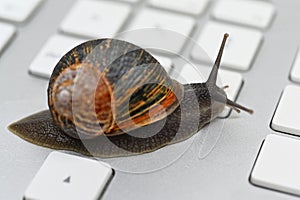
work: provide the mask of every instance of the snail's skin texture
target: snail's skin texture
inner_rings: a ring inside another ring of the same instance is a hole
[[[222,112],[226,105],[237,111],[243,110],[249,113],[253,113],[253,111],[231,101],[227,97],[224,88],[220,88],[216,85],[216,81],[222,55],[228,34],[225,34],[218,56],[208,80],[204,83],[182,85],[169,78],[162,66],[146,51],[132,44],[122,41],[111,39],[91,41],[78,46],[65,55],[57,65],[51,77],[48,90],[48,103],[50,109],[30,116],[10,125],[9,130],[25,140],[34,144],[54,149],[74,151],[86,155],[106,158],[111,157],[136,155],[154,151],[164,146],[185,140],[195,134],[204,126],[208,124]],[[91,92],[98,91],[92,103],[86,100],[89,95],[85,93],[91,86],[96,88]],[[82,71],[84,69],[83,77],[84,82],[77,83],[78,89],[74,85],[74,76]],[[145,70],[139,71],[143,74],[135,74],[129,69],[136,67],[150,66],[150,71]],[[147,78],[159,80],[158,83],[144,85],[142,84]],[[110,105],[102,104],[94,106],[97,101],[101,102],[102,100],[114,102]],[[129,110],[123,110],[124,97],[129,103]],[[78,103],[77,107],[82,108],[80,113],[74,112],[74,106]],[[132,119],[140,126],[135,126],[127,119]],[[152,108],[155,112],[154,116],[148,115]],[[120,87],[116,83],[118,79],[123,81]],[[100,48],[95,53],[91,53],[94,47]],[[94,80],[98,81],[99,75],[104,78],[95,84]],[[119,74],[130,74],[125,78]],[[99,133],[99,125],[104,130]],[[100,121],[92,121],[93,117]],[[79,100],[75,97],[79,94]],[[99,45],[102,40],[104,44]],[[116,118],[119,123],[115,123]]]

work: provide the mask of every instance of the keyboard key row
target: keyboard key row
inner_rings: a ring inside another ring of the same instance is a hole
[[[120,29],[124,24],[133,9],[132,5],[114,1],[78,0],[74,5],[64,19],[60,26],[61,31],[72,34],[89,38],[94,38],[113,37]],[[138,14],[129,24],[126,30],[131,30],[147,28],[167,29],[183,35],[183,36],[188,37],[195,23],[195,18],[172,12],[169,12],[157,9],[153,9],[146,6],[138,12]],[[270,22],[275,11],[274,6],[269,3],[261,2],[244,1],[242,2],[234,0],[228,1],[218,1],[214,9],[213,16],[218,19],[224,19],[230,21],[237,19],[241,20],[241,23],[248,24],[257,20],[255,23],[267,24]],[[36,8],[43,0],[26,0],[22,1],[14,0],[0,0],[0,18],[17,22],[25,21]],[[182,0],[174,2],[169,0],[163,1],[153,0],[149,0],[147,4],[154,7],[167,9],[171,11],[177,11],[197,15],[203,13],[210,0],[203,0],[199,1],[191,0],[186,1]],[[254,52],[242,61],[233,64],[229,62],[230,67],[240,70],[244,70],[249,68],[249,62],[254,54]],[[186,40],[180,40],[175,43],[173,42],[163,45],[170,50],[178,53]],[[147,44],[160,43],[167,41],[168,35],[162,33],[147,40]],[[137,0],[124,0],[131,2],[137,2]],[[236,17],[243,12],[243,17]],[[197,60],[197,55],[192,54]],[[247,11],[243,11],[247,7]]]
[[[109,1],[81,0],[76,2],[61,24],[60,28],[62,32],[89,38],[96,38],[113,37],[120,29],[128,17],[132,9],[130,5]],[[125,31],[136,30],[140,30],[146,32],[146,28],[165,29],[179,33],[187,37],[190,33],[196,21],[191,17],[183,15],[150,8],[143,8],[131,21]],[[146,46],[149,44],[163,43],[169,41],[165,46],[172,51],[179,52],[184,44],[185,40],[181,40],[176,42],[168,40],[170,34],[164,34],[163,32],[156,35],[149,35],[145,41],[145,35],[142,39],[141,42],[135,41],[135,42],[142,46]],[[139,40],[136,37],[135,40]]]
[[[299,151],[300,153],[300,140],[289,138],[285,136],[272,135],[267,136],[262,146],[250,176],[250,181],[255,185],[270,189],[293,194],[300,195],[299,175],[298,170],[300,166]],[[300,87],[295,85],[287,85],[282,93],[270,124],[271,128],[274,130],[285,133],[300,136],[300,127],[299,120],[300,106],[299,102],[300,98]],[[297,82],[296,76],[299,72],[298,64],[299,66],[299,57],[298,52],[291,73],[291,79]]]
[[[159,49],[168,50],[172,52],[179,53],[191,32],[195,24],[194,17],[147,7],[140,10],[137,14],[127,25],[126,31],[133,31],[133,33],[128,33],[133,35],[134,41],[130,36],[126,38],[122,38],[144,47],[154,47]],[[95,38],[112,37],[116,35],[128,17],[132,9],[130,5],[123,4],[116,2],[89,0],[85,1],[81,0],[76,2],[61,24],[60,29],[64,32],[89,38]],[[227,45],[223,61],[223,65],[229,68],[240,70],[247,70],[249,69],[262,41],[262,35],[259,31],[232,25],[227,25],[220,23],[210,22],[205,25],[197,42],[201,45],[211,58],[215,57],[218,50],[219,40],[214,38],[221,38],[225,31],[230,33],[231,36]],[[151,0],[150,4],[157,7],[167,7],[171,10],[181,9],[185,6],[195,4],[195,8],[204,9],[208,1],[195,1],[191,0],[190,4],[182,1],[172,2],[173,7],[170,7],[170,1],[161,1]],[[198,52],[194,49],[190,55],[196,60],[202,60],[198,56]],[[182,39],[174,39],[180,37],[175,34],[181,34]],[[253,3],[257,6],[263,7],[262,5]],[[258,9],[260,12],[265,9]],[[138,38],[136,35],[143,35]],[[225,8],[229,6],[226,3]],[[244,6],[243,2],[240,7]],[[151,30],[147,28],[155,28]],[[136,34],[135,31],[141,34]]]

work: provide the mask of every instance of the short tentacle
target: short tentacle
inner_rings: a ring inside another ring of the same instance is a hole
[[[249,114],[253,114],[255,112],[251,109],[247,108],[232,101],[228,99],[227,98],[226,104],[227,106],[233,109],[239,113],[240,111],[241,110],[242,110],[249,113]]]

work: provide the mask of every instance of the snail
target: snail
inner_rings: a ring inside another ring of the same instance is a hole
[[[125,41],[114,39],[99,39],[86,42],[74,48],[61,58],[54,70],[49,81],[48,92],[48,101],[49,109],[32,115],[9,125],[8,129],[15,134],[25,140],[34,144],[55,149],[72,151],[89,156],[106,157],[128,156],[152,152],[170,144],[176,143],[187,139],[196,133],[204,126],[208,124],[218,116],[223,110],[226,105],[238,112],[242,110],[252,114],[253,111],[228,99],[224,90],[226,87],[221,88],[216,85],[217,76],[226,40],[229,35],[225,34],[217,57],[209,77],[205,83],[181,84],[175,80],[171,79],[159,62],[147,51],[135,45]],[[153,135],[154,129],[158,132]]]

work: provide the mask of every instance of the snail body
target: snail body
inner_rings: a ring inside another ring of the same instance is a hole
[[[216,85],[217,75],[223,51],[228,34],[225,34],[217,59],[207,82],[202,83],[182,85],[169,77],[167,73],[156,59],[149,53],[140,47],[124,41],[113,39],[103,39],[90,41],[79,45],[63,56],[55,68],[50,78],[48,90],[48,100],[49,110],[34,114],[10,125],[9,129],[14,133],[25,140],[38,145],[55,149],[71,150],[82,154],[100,157],[109,157],[135,155],[154,151],[166,145],[178,142],[189,138],[221,113],[226,105],[238,111],[242,110],[252,113],[252,111],[227,99],[225,91]]]

